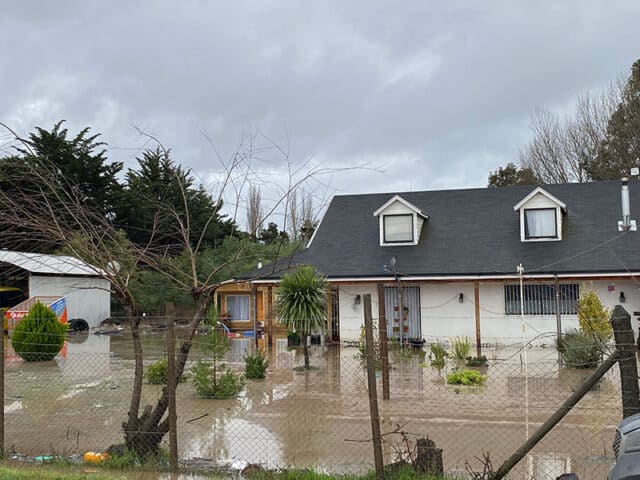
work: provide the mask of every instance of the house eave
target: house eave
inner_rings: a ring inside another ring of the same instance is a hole
[[[493,274],[446,275],[399,275],[401,282],[438,281],[460,282],[475,281],[516,280],[520,278],[520,274],[515,273]],[[622,272],[576,272],[554,273],[549,272],[541,273],[526,273],[522,274],[524,279],[554,279],[557,275],[558,279],[567,278],[628,278],[640,276],[640,271]],[[352,276],[348,277],[327,277],[327,281],[331,283],[375,283],[395,281],[398,280],[393,276]],[[256,284],[271,284],[280,282],[279,278],[252,280],[249,283]]]

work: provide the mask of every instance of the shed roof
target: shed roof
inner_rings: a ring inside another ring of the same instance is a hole
[[[0,262],[8,263],[27,271],[31,273],[39,274],[58,275],[81,276],[97,276],[102,274],[102,271],[96,267],[88,264],[77,258],[69,256],[54,255],[0,250]]]

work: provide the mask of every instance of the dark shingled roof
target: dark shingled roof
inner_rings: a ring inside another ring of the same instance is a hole
[[[640,272],[640,231],[621,234],[616,227],[621,215],[620,182],[599,182],[594,183],[543,185],[544,189],[567,205],[561,241],[541,242],[520,242],[519,212],[514,212],[513,207],[536,187],[530,186],[334,196],[310,246],[292,259],[253,273],[262,278],[279,278],[288,265],[311,264],[330,279],[391,276],[383,269],[392,256],[396,256],[398,273],[414,276],[450,276],[515,274],[517,264],[522,263],[527,273],[564,274]],[[372,214],[396,193],[429,215],[430,219],[424,222],[418,246],[379,246],[379,220]],[[631,217],[640,221],[640,183],[630,181]]]

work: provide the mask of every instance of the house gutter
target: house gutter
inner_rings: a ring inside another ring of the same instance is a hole
[[[417,281],[471,281],[494,280],[515,280],[520,278],[517,274],[500,274],[498,275],[470,275],[452,276],[448,275],[434,276],[419,276],[403,275],[402,279],[406,282]],[[553,273],[543,273],[539,274],[531,273],[522,275],[524,279],[555,279],[556,277],[560,279],[569,278],[617,278],[621,277],[626,278],[640,276],[640,272],[592,273],[576,273],[563,274]],[[334,283],[377,282],[394,282],[393,276],[380,276],[378,277],[342,277],[336,278],[328,277],[327,281]],[[280,282],[279,278],[268,279],[244,280],[252,284],[271,284]]]

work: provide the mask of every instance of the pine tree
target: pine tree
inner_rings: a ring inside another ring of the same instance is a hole
[[[596,161],[586,165],[585,169],[592,180],[616,180],[629,175],[631,168],[640,166],[640,59],[633,64],[631,74],[623,90],[622,99],[609,121],[605,138],[600,147]]]

